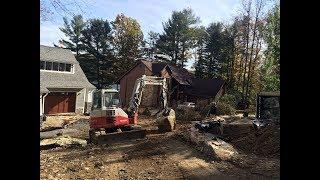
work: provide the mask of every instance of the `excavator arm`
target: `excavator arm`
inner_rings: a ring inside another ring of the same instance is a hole
[[[137,79],[134,86],[132,94],[130,99],[128,111],[132,113],[136,113],[141,103],[143,91],[144,91],[146,85],[155,85],[162,86],[162,95],[163,105],[163,109],[168,109],[167,92],[168,90],[166,80],[164,77],[150,76],[143,75],[142,77]]]

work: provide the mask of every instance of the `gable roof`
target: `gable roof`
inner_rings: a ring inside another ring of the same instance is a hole
[[[74,56],[72,52],[70,50],[56,47],[52,47],[41,45],[40,46],[40,60],[52,61],[55,62],[76,63],[77,61]]]
[[[192,78],[191,81],[191,86],[187,88],[183,89],[186,94],[193,95],[201,97],[215,97],[221,89],[225,83],[224,80],[220,79],[221,78],[206,79]]]
[[[191,85],[191,79],[195,76],[187,70],[187,69],[175,66],[176,65],[167,65],[166,68],[174,79],[180,84],[185,85]]]
[[[129,73],[137,66],[142,63],[143,64],[152,72],[152,75],[158,75],[161,71],[166,65],[165,63],[157,61],[145,59],[140,59],[133,67],[124,74],[117,80],[116,79],[115,83],[119,83],[121,79]]]
[[[52,61],[57,62],[65,62],[73,64],[74,68],[74,73],[63,73],[59,72],[41,71],[40,69],[40,92],[43,93],[47,92],[52,88],[88,88],[94,89],[95,87],[88,80],[81,68],[78,62],[75,58],[71,51],[59,48],[53,47],[49,47],[40,45],[40,60]]]

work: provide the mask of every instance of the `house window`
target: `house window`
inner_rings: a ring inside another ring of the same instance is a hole
[[[55,62],[53,62],[53,69],[52,70],[54,71],[58,71],[59,63]]]
[[[46,66],[45,70],[52,70],[52,62],[46,62]]]
[[[44,70],[45,68],[45,61],[40,61],[40,69]]]
[[[73,68],[74,66],[72,64],[66,63],[53,62],[47,61],[40,61],[40,70],[54,71],[65,72],[73,72]]]
[[[65,71],[67,69],[65,67],[65,63],[59,63],[59,71]]]
[[[67,72],[71,72],[71,67],[72,69],[71,64],[66,64],[66,70]]]

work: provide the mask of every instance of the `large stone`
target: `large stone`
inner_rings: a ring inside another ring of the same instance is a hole
[[[236,155],[238,154],[237,150],[233,148],[233,146],[226,142],[218,138],[214,135],[210,133],[202,133],[198,131],[195,127],[191,127],[186,135],[185,139],[186,138],[198,147],[203,152],[211,157],[222,160],[227,160],[232,158]]]
[[[51,139],[45,139],[40,141],[40,147],[44,148],[49,147],[55,147],[59,146],[63,147],[76,146],[80,146],[85,147],[87,145],[87,141],[85,140],[74,138],[73,138],[69,136],[62,136]]]
[[[57,137],[61,135],[63,136],[66,135],[77,138],[78,136],[79,138],[80,131],[76,129],[71,129],[67,128],[69,129],[57,129],[49,131],[41,132],[40,133],[40,139],[44,139],[53,138]]]
[[[175,111],[172,109],[171,108],[168,115],[164,115],[164,111],[158,113],[156,121],[158,125],[158,130],[161,131],[169,132],[174,130],[176,125],[176,120]]]
[[[63,128],[63,127],[66,123],[63,119],[62,117],[58,116],[48,116],[47,118],[46,116],[46,121],[43,122],[40,131],[49,131],[51,130]]]

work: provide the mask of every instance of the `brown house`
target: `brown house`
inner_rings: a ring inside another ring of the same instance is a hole
[[[169,105],[174,106],[180,102],[190,101],[193,102],[204,99],[211,99],[218,98],[223,92],[224,81],[220,79],[197,79],[194,75],[184,68],[182,68],[162,62],[146,60],[140,60],[137,64],[123,75],[116,83],[120,85],[120,95],[124,106],[128,105],[131,95],[136,79],[143,75],[152,76],[159,76],[166,77],[168,81],[169,97]],[[154,86],[147,86],[143,94],[141,106],[159,106],[159,99],[160,87]]]

